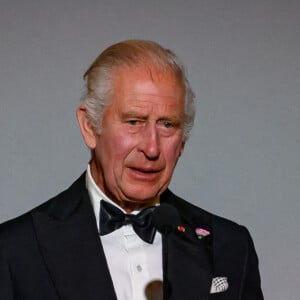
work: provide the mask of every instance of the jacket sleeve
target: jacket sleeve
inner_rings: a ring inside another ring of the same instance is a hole
[[[0,240],[0,299],[11,300],[15,299],[14,298],[13,292],[13,288],[11,276],[8,262],[7,261],[4,254],[4,250]]]
[[[246,300],[262,300],[264,299],[261,288],[261,282],[258,265],[258,258],[254,246],[253,241],[247,229],[244,226],[244,230],[245,230],[248,237],[248,246],[245,260],[243,276],[242,286],[239,299]]]

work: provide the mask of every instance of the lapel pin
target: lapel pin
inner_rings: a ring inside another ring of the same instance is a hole
[[[195,230],[196,236],[197,234],[198,239],[202,239],[202,238],[207,236],[210,235],[210,232],[202,228],[196,228]]]
[[[185,232],[185,227],[183,226],[179,226],[177,227],[178,231],[183,232]]]

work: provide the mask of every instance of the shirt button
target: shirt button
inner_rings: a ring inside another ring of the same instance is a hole
[[[142,269],[141,265],[137,265],[137,267],[136,267],[138,272],[141,272],[142,270]]]

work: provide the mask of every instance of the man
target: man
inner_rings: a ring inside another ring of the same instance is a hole
[[[176,163],[182,154],[194,120],[194,97],[181,65],[174,53],[153,42],[134,40],[119,43],[108,48],[98,57],[85,74],[86,92],[77,111],[77,116],[84,141],[91,151],[91,159],[86,172],[68,189],[39,207],[16,219],[3,224],[0,228],[0,298],[4,300],[20,299],[41,300],[70,299],[74,300],[113,299],[128,300],[161,299],[162,287],[165,299],[187,300],[200,299],[238,299],[247,300],[263,299],[261,291],[257,257],[248,231],[243,227],[202,210],[175,196],[168,188]]]

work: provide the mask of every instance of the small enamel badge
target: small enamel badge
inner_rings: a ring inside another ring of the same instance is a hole
[[[178,231],[183,232],[185,232],[185,227],[183,226],[179,226],[177,227]]]
[[[196,228],[195,230],[196,236],[197,234],[198,239],[202,239],[202,238],[207,236],[210,235],[210,232],[202,228]]]

